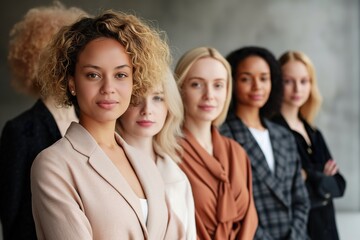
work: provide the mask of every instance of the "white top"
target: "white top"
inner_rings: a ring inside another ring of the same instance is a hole
[[[145,199],[139,198],[141,207],[142,209],[143,214],[145,223],[147,222],[148,214],[148,206],[147,199]]]
[[[253,136],[257,142],[261,149],[266,159],[268,165],[271,171],[274,172],[275,166],[275,164],[273,152],[270,139],[269,132],[266,128],[266,130],[260,130],[253,128],[249,128],[250,131]]]

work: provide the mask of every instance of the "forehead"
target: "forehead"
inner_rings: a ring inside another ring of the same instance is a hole
[[[115,39],[102,37],[92,40],[86,44],[84,48],[78,55],[78,62],[88,62],[91,64],[93,63],[97,65],[105,65],[109,63],[113,63],[116,65],[125,65],[132,66],[129,54],[126,51],[124,46]]]
[[[227,75],[228,75],[227,71],[225,67],[219,60],[209,57],[204,57],[206,58],[201,58],[195,61],[194,63],[189,70],[188,75],[187,73],[187,78],[198,77],[196,78],[210,79],[219,78],[227,80]]]
[[[282,66],[282,70],[284,74],[289,74],[304,75],[308,75],[308,70],[306,66],[303,62],[296,60],[291,60]]]
[[[240,73],[243,72],[250,72],[248,73],[255,72],[270,73],[270,68],[267,62],[262,58],[258,56],[249,56],[244,59],[239,63],[238,68],[237,68]]]

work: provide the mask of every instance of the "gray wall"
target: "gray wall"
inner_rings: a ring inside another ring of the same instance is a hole
[[[127,11],[131,11],[147,19],[154,20],[159,26],[167,32],[175,61],[187,50],[194,47],[204,45],[212,46],[220,50],[224,55],[236,48],[246,45],[259,45],[269,48],[278,56],[286,50],[292,49],[304,51],[311,57],[317,69],[320,88],[324,98],[324,104],[317,120],[317,124],[323,132],[334,158],[338,163],[347,180],[347,189],[345,197],[336,201],[337,211],[360,211],[360,200],[359,125],[359,79],[360,75],[359,68],[360,44],[359,33],[359,2],[355,0],[340,1],[336,0],[300,1],[278,0],[269,1],[265,0],[196,0],[180,0],[126,1],[122,0],[108,1],[70,0],[65,0],[64,4],[81,7],[93,14],[99,13],[99,9],[106,9],[110,8]],[[52,3],[46,0],[24,1],[8,1],[2,4],[2,12],[0,16],[0,31],[3,35],[0,39],[0,77],[0,130],[7,120],[15,116],[33,104],[34,100],[23,96],[14,92],[9,84],[10,77],[6,61],[9,29],[31,7]]]

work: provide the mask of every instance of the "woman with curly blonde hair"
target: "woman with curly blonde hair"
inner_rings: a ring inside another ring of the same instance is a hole
[[[178,219],[171,211],[166,197],[164,184],[154,162],[150,157],[127,144],[115,131],[116,121],[126,111],[132,98],[136,99],[149,89],[164,81],[167,76],[170,59],[168,46],[160,31],[133,15],[109,10],[95,17],[82,19],[72,25],[62,29],[48,47],[39,70],[39,74],[43,93],[54,95],[58,103],[63,106],[75,105],[79,113],[79,123],[72,123],[63,138],[37,156],[33,164],[31,174],[31,187],[33,198],[33,208],[37,234],[39,239],[182,239],[183,228]]]
[[[31,207],[30,180],[30,168],[34,159],[39,152],[61,138],[72,121],[78,121],[73,107],[60,109],[55,106],[52,96],[46,96],[40,97],[40,86],[37,81],[37,71],[41,53],[54,35],[58,32],[61,27],[71,24],[81,16],[86,16],[87,12],[75,7],[67,8],[57,1],[54,5],[33,8],[28,11],[21,20],[14,25],[10,33],[8,60],[11,72],[11,82],[17,91],[38,98],[35,104],[29,109],[7,122],[4,127],[1,135],[0,150],[0,216],[3,228],[4,239],[36,239],[35,227]]]

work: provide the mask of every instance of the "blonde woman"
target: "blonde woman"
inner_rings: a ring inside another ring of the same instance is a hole
[[[58,103],[64,106],[74,105],[79,110],[79,123],[72,123],[63,138],[39,154],[34,161],[31,172],[32,203],[37,234],[39,239],[107,239],[182,239],[183,233],[181,226],[170,210],[166,201],[164,184],[155,164],[150,157],[130,146],[115,131],[116,121],[127,109],[131,99],[141,95],[166,77],[169,63],[169,50],[159,31],[134,15],[108,10],[95,17],[83,18],[70,26],[62,29],[55,37],[44,56],[40,69],[41,79],[45,82],[43,91],[56,96]]]
[[[221,54],[215,48],[199,47],[188,51],[180,58],[175,69],[178,86],[184,103],[185,115],[183,126],[184,136],[180,142],[183,149],[182,160],[180,166],[188,177],[192,187],[194,197],[197,232],[199,239],[209,240],[214,239],[218,240],[225,239],[253,239],[254,234],[257,227],[257,216],[252,194],[252,176],[249,160],[243,148],[234,141],[221,135],[217,128],[225,120],[231,97],[232,87],[230,66]]]
[[[53,96],[40,96],[41,84],[38,84],[37,72],[42,51],[61,27],[71,24],[82,16],[87,16],[86,12],[81,9],[73,7],[68,8],[57,2],[52,5],[30,8],[21,20],[14,25],[10,33],[8,60],[11,72],[11,85],[19,92],[37,99],[33,106],[11,120],[7,121],[2,131],[0,145],[0,217],[2,225],[4,240],[21,239],[36,239],[35,227],[31,207],[30,178],[30,168],[34,159],[39,152],[52,144],[63,136],[72,121],[78,121],[74,107],[64,108],[57,108]]]
[[[140,150],[152,159],[156,164],[165,183],[165,189],[171,208],[184,226],[186,240],[196,239],[195,215],[194,208],[194,202],[190,184],[186,176],[177,165],[180,161],[178,154],[182,150],[176,139],[182,136],[181,129],[181,125],[183,118],[183,107],[180,95],[173,77],[169,72],[169,78],[163,83],[153,87],[143,96],[134,101],[123,115],[118,119],[118,127],[120,134],[128,144]]]
[[[311,208],[309,213],[308,228],[309,236],[313,239],[331,239],[335,240],[339,238],[337,231],[334,207],[332,199],[344,196],[346,184],[345,180],[339,171],[339,168],[336,162],[332,157],[325,141],[320,131],[314,125],[314,120],[321,104],[321,96],[317,84],[315,69],[313,64],[309,57],[303,53],[298,51],[287,51],[279,59],[281,65],[284,85],[283,98],[280,114],[276,116],[273,120],[291,130],[295,138],[302,163],[303,175],[309,195],[311,203]]]

